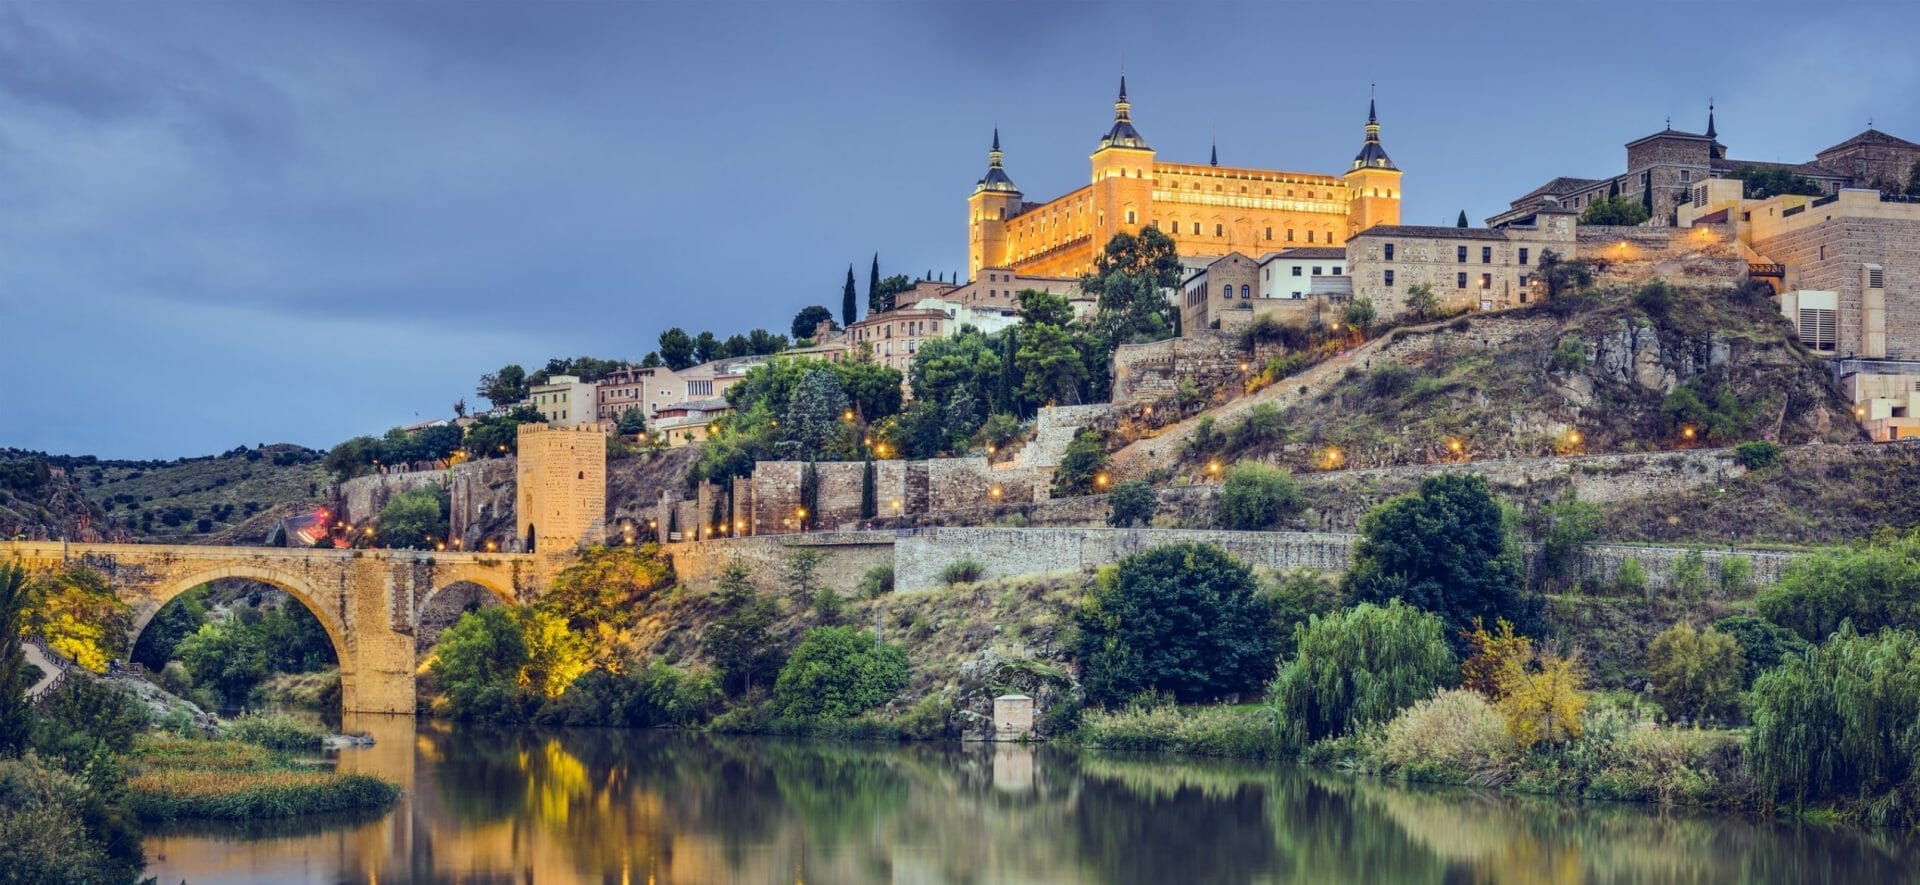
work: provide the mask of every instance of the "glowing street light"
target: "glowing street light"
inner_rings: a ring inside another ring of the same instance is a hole
[[[1095,478],[1096,485],[1101,488],[1105,488],[1109,482],[1109,476],[1105,473],[1100,473]]]
[[[1206,471],[1212,475],[1216,475],[1220,473],[1222,466],[1218,460],[1211,460],[1206,466]]]
[[[1691,426],[1686,426],[1682,428],[1682,437],[1687,440],[1691,441],[1695,438],[1696,434],[1695,428]]]
[[[1336,448],[1329,448],[1326,453],[1326,458],[1329,469],[1337,468],[1341,462],[1343,457],[1342,453]]]

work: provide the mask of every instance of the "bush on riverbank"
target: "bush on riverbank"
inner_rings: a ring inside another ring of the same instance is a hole
[[[290,753],[317,753],[324,749],[326,733],[283,714],[253,714],[230,721],[224,728],[229,738],[276,751]]]
[[[58,882],[133,883],[145,863],[137,837],[113,812],[114,797],[106,796],[83,780],[65,772],[34,754],[16,759],[0,759],[0,880],[11,882]]]
[[[1272,759],[1284,756],[1269,713],[1257,707],[1209,706],[1181,707],[1172,704],[1147,702],[1112,711],[1087,710],[1073,738],[1087,747],[1112,750],[1165,752],[1204,756]]]
[[[397,799],[401,791],[397,785],[366,774],[348,774],[294,765],[256,745],[230,740],[198,740],[152,734],[139,740],[131,759],[137,771],[128,781],[131,811],[144,821],[167,821],[181,819],[246,820],[384,807]]]
[[[819,627],[808,630],[778,675],[773,693],[782,717],[797,720],[848,719],[888,701],[908,684],[909,672],[905,653],[899,646],[879,642],[872,633],[848,627]]]
[[[1296,655],[1283,665],[1273,684],[1269,702],[1284,745],[1296,751],[1313,742],[1340,735],[1355,727],[1384,722],[1436,689],[1459,682],[1459,668],[1448,645],[1440,618],[1394,600],[1383,607],[1367,603],[1326,617],[1316,616],[1295,628]]]
[[[1121,703],[1145,691],[1165,691],[1182,703],[1197,703],[1255,691],[1272,675],[1278,635],[1271,600],[1261,597],[1251,569],[1214,545],[1176,544],[1155,548],[1124,558],[1110,569],[1103,569],[1075,618],[1074,652],[1082,664],[1082,681],[1089,701],[1105,707]]]

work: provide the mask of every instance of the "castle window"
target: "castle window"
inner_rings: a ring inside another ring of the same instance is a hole
[[[1231,284],[1223,284],[1223,299],[1232,299],[1232,288]]]
[[[1385,286],[1390,287],[1394,286],[1394,271],[1390,269],[1383,271],[1383,281]]]
[[[1314,266],[1312,269],[1312,274],[1317,276],[1322,274],[1323,270],[1322,266]]]
[[[1465,263],[1467,260],[1468,247],[1462,245],[1456,247],[1456,257],[1458,263]]]
[[[1480,279],[1480,289],[1484,291],[1492,289],[1492,275],[1489,273],[1482,273]]]
[[[1271,196],[1272,194],[1272,188],[1264,188],[1264,195]]]
[[[1286,236],[1285,238],[1287,242],[1293,242],[1295,239],[1295,231],[1290,228],[1286,230]]]
[[[1456,274],[1456,288],[1464,289],[1467,285],[1467,274],[1463,272]]]
[[[1269,241],[1273,239],[1273,230],[1270,226],[1265,229],[1265,239]]]
[[[1529,263],[1529,249],[1525,247],[1521,247],[1518,251],[1518,264],[1524,266]]]
[[[1240,193],[1247,193],[1248,189],[1245,185],[1240,187]]]
[[[1334,266],[1332,269],[1332,275],[1337,276],[1342,275],[1342,268],[1338,266]]]
[[[1311,243],[1315,242],[1315,231],[1309,230],[1307,233],[1307,242]]]
[[[1128,210],[1126,214],[1126,219],[1128,224],[1132,224],[1136,223],[1136,212],[1133,210]]]
[[[1240,297],[1245,300],[1250,298],[1250,287],[1246,284],[1242,284],[1240,291]]]
[[[1216,224],[1214,236],[1219,237],[1224,235],[1224,229],[1222,224]]]
[[[1689,183],[1691,180],[1691,170],[1680,170],[1680,183]]]
[[[1302,267],[1296,265],[1291,268],[1292,275],[1297,277],[1302,275],[1303,269]]]
[[[1492,248],[1490,247],[1483,246],[1481,252],[1482,264],[1488,264],[1492,263]]]
[[[1384,259],[1388,261],[1394,260],[1395,250],[1394,244],[1388,243],[1384,245]]]
[[[1295,196],[1294,189],[1287,189],[1286,196],[1291,197]]]

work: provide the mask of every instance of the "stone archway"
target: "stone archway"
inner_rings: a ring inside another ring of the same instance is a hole
[[[325,593],[302,578],[273,569],[247,564],[229,564],[191,571],[145,588],[116,588],[119,595],[133,606],[134,617],[128,638],[128,648],[133,647],[146,627],[165,606],[184,593],[196,587],[222,580],[243,580],[266,584],[282,591],[313,614],[328,636],[339,670],[343,710],[358,710],[362,701],[358,673],[358,662],[351,632],[345,626],[346,612],[330,609],[325,602],[330,599],[343,603],[345,598],[339,594]]]

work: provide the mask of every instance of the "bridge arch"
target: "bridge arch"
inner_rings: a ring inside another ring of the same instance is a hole
[[[143,590],[115,587],[116,593],[125,599],[131,592],[134,617],[128,638],[128,647],[132,648],[153,618],[170,602],[195,587],[225,579],[248,580],[270,585],[285,592],[314,615],[327,634],[339,666],[343,701],[356,697],[357,687],[354,649],[341,610],[327,606],[328,600],[338,604],[344,601],[340,593],[326,594],[303,578],[274,569],[239,563],[231,563],[190,571],[179,577],[168,579]]]

